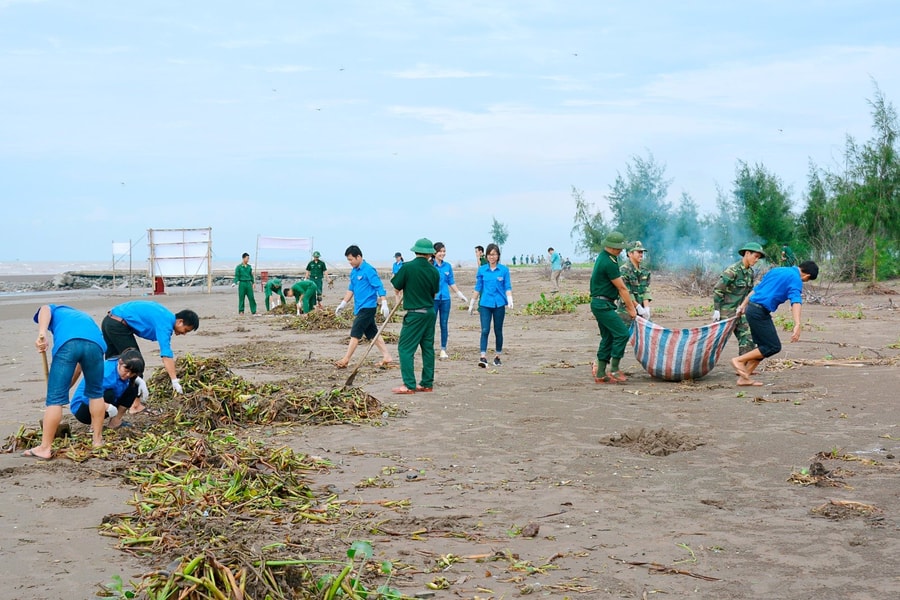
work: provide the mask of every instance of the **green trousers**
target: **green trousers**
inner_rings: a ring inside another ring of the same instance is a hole
[[[591,311],[597,322],[601,337],[597,352],[597,360],[603,362],[609,362],[609,358],[622,358],[629,338],[629,329],[615,310],[615,305],[603,299],[596,298],[591,301]]]
[[[302,310],[305,315],[313,311],[317,303],[317,298],[316,294],[310,293],[308,292],[303,295],[302,302]]]
[[[416,389],[416,383],[414,357],[417,348],[421,348],[422,360],[422,370],[419,385],[428,388],[433,387],[435,355],[434,348],[436,312],[431,308],[424,312],[407,312],[404,317],[398,344],[398,352],[402,378],[405,386],[409,389]]]
[[[249,305],[251,313],[255,314],[257,310],[257,307],[253,289],[253,282],[249,281],[240,281],[238,284],[238,294],[239,298],[238,303],[238,307],[239,313],[243,313],[245,309],[245,298],[249,300]]]

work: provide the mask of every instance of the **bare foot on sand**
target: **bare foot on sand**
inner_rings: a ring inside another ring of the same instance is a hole
[[[335,367],[339,369],[343,369],[347,367],[348,363],[349,362],[343,359],[336,361],[334,364]]]
[[[731,359],[733,367],[740,377],[742,379],[749,379],[749,374],[746,369],[743,363],[739,361],[737,357]]]
[[[752,380],[748,377],[740,376],[737,380],[736,385],[741,386],[761,386],[764,384],[761,382]]]

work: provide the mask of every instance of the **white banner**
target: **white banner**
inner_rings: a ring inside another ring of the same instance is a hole
[[[211,228],[198,229],[148,230],[148,238],[150,249],[151,276],[178,277],[188,277],[207,276],[211,274],[209,260],[211,253]]]
[[[308,251],[312,249],[312,238],[286,238],[258,236],[258,248],[282,249],[295,250],[304,250]]]
[[[128,254],[130,251],[130,242],[112,242],[112,251],[113,255],[119,255]]]

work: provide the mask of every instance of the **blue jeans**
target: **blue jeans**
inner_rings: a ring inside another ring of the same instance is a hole
[[[440,325],[440,348],[446,350],[448,339],[448,330],[449,318],[451,307],[451,299],[439,300],[434,300],[434,306],[438,321]]]
[[[495,339],[495,351],[498,353],[502,352],[503,344],[503,324],[505,317],[506,306],[490,307],[480,306],[479,311],[481,327],[480,348],[481,353],[487,352],[488,338],[492,320],[493,320]]]
[[[69,402],[69,389],[76,369],[76,365],[80,364],[85,382],[85,394],[89,399],[102,398],[103,394],[104,358],[102,348],[94,342],[82,339],[71,339],[66,342],[54,354],[48,376],[46,406],[66,406]]]

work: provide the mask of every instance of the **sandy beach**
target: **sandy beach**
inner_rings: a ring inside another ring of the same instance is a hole
[[[829,287],[822,303],[804,305],[802,341],[792,344],[783,330],[784,352],[764,362],[760,388],[738,388],[729,361],[737,352],[732,338],[713,372],[698,381],[673,383],[651,379],[628,350],[622,364],[630,379],[622,385],[595,385],[589,373],[599,337],[587,304],[563,315],[527,316],[521,309],[551,289],[541,267],[512,270],[516,310],[506,318],[503,367],[477,369],[479,321],[457,306],[450,319],[449,359],[437,363],[434,393],[394,396],[389,390],[400,383],[399,370],[377,368],[378,352],[372,352],[353,383],[404,414],[376,423],[279,429],[269,442],[330,461],[309,483],[318,495],[335,494],[361,508],[351,531],[334,524],[275,528],[279,535],[258,541],[260,546],[294,538],[305,557],[344,559],[353,540],[371,540],[376,558],[398,564],[392,584],[409,597],[498,599],[530,594],[551,598],[668,598],[866,600],[900,595],[900,519],[900,412],[897,407],[900,357],[900,313],[895,293],[867,294],[845,283]],[[167,562],[120,551],[116,539],[98,534],[105,516],[130,512],[135,491],[120,478],[126,457],[36,461],[14,452],[0,454],[0,599],[92,598],[114,575],[133,582]],[[234,289],[216,286],[210,294],[199,288],[169,288],[166,295],[146,296],[125,290],[93,290],[0,296],[0,437],[5,441],[22,427],[35,428],[43,412],[45,384],[32,316],[42,302],[66,303],[86,311],[98,321],[117,303],[138,298],[200,313],[200,331],[173,340],[176,356],[229,357],[233,373],[252,381],[278,381],[303,374],[326,389],[342,386],[349,372],[331,366],[346,349],[348,331],[301,331],[285,328],[285,315],[238,316]],[[683,295],[662,276],[654,279],[654,320],[667,327],[699,326],[709,321],[710,298]],[[586,292],[590,271],[575,269],[562,282],[562,292]],[[233,359],[263,348],[292,359],[281,365]],[[161,366],[155,343],[140,341],[150,372]],[[469,295],[475,271],[463,268],[456,273],[459,286]],[[800,476],[818,461],[830,476],[817,479]],[[347,283],[325,292],[325,303],[333,309]],[[676,441],[663,453],[650,454],[647,441]],[[155,417],[141,414],[130,419],[136,431]],[[86,426],[72,424],[76,435],[86,435]]]

